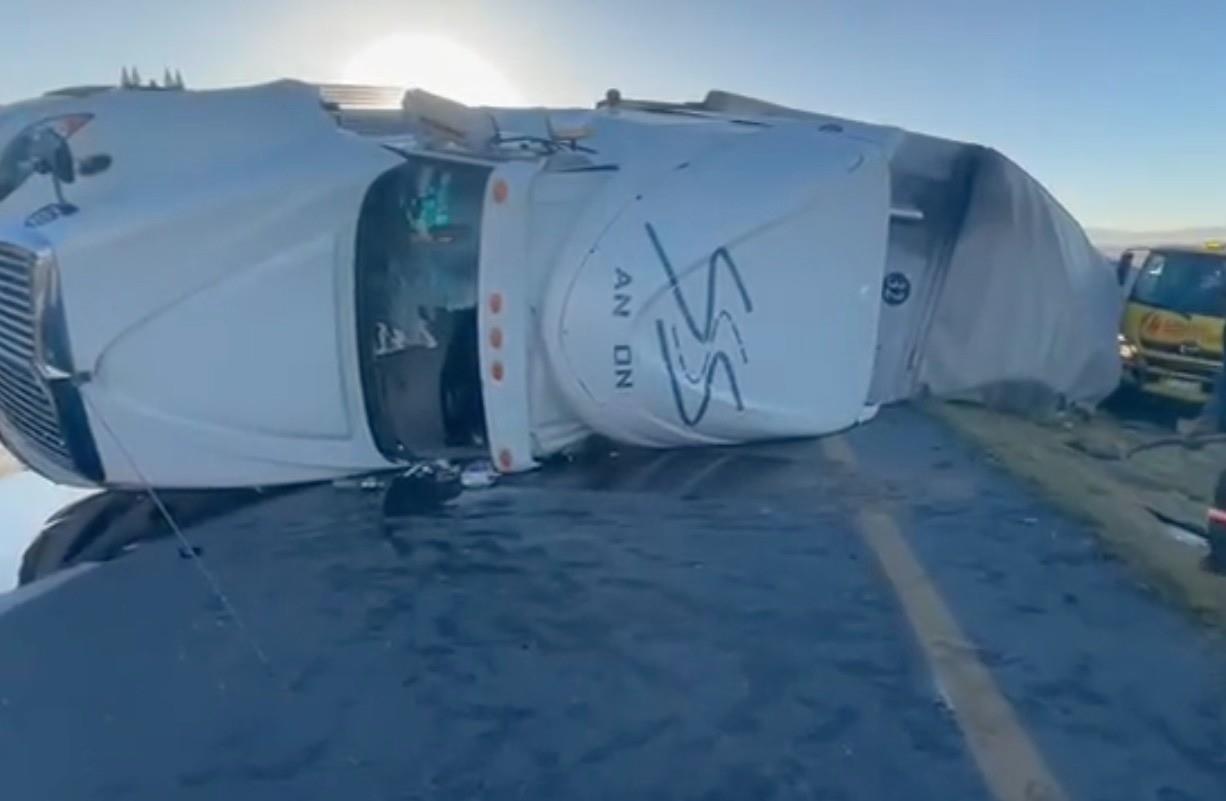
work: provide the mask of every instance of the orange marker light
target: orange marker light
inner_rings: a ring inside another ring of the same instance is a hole
[[[503,343],[503,335],[501,329],[497,327],[493,327],[490,332],[489,339],[491,347],[495,349],[500,349]]]
[[[500,293],[495,292],[490,295],[489,300],[489,306],[490,310],[493,314],[497,314],[501,312],[503,304],[503,299]]]
[[[494,184],[492,192],[495,203],[501,204],[507,199],[509,191],[506,183],[504,180],[499,179]]]
[[[502,382],[504,375],[504,368],[502,363],[496,360],[491,367],[491,376],[495,382]]]
[[[498,460],[500,468],[505,471],[509,471],[513,465],[513,458],[511,452],[505,448],[499,451]]]

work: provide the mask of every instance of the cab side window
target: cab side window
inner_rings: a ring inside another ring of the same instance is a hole
[[[1211,316],[1221,316],[1226,314],[1226,261],[1218,260],[1215,267],[1204,271],[1198,293],[1201,300],[1199,313]]]
[[[1162,254],[1156,253],[1151,253],[1145,262],[1137,278],[1132,291],[1132,299],[1138,302],[1153,305],[1159,305],[1160,287],[1166,260]]]

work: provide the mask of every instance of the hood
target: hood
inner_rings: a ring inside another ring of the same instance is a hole
[[[320,104],[318,90],[305,84],[283,82],[245,89],[204,92],[108,90],[84,98],[53,98],[23,106],[19,121],[6,109],[0,126],[7,134],[44,113],[94,115],[70,140],[74,159],[102,153],[110,158],[109,169],[63,187],[65,198],[77,210],[69,215],[29,216],[56,200],[50,178],[35,175],[0,204],[0,240],[7,226],[35,227],[55,252],[74,370],[89,375],[86,391],[121,427],[127,409],[141,418],[194,429],[215,448],[276,454],[261,438],[342,439],[362,430],[353,315],[353,237],[361,201],[371,181],[402,159],[374,143],[340,129]]]

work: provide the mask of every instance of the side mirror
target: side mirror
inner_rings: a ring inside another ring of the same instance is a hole
[[[111,166],[113,159],[109,154],[99,153],[81,159],[76,165],[77,173],[84,177],[96,175],[105,171]]]
[[[53,130],[44,128],[33,140],[30,149],[30,158],[34,160],[35,171],[41,174],[50,174],[54,180],[67,184],[73,183],[76,176],[75,163],[66,139]]]
[[[1136,252],[1132,250],[1127,250],[1122,253],[1117,263],[1117,281],[1120,287],[1125,286],[1132,271]]]
[[[33,174],[51,175],[59,205],[67,205],[62,196],[62,185],[72,183],[76,176],[76,168],[68,141],[75,133],[90,122],[92,114],[70,114],[46,119],[28,126],[0,151],[0,201],[18,188]]]

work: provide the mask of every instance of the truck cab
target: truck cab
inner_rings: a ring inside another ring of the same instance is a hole
[[[1204,403],[1210,395],[1222,362],[1223,328],[1226,323],[1226,250],[1217,242],[1201,246],[1159,246],[1146,250],[1143,258],[1139,252],[1127,252],[1128,260],[1138,266],[1125,285],[1127,296],[1120,337],[1120,352],[1126,383],[1146,393],[1194,404]]]
[[[364,202],[357,230],[357,317],[368,417],[375,443],[387,459],[439,451],[439,447],[485,446],[500,470],[521,471],[593,434],[638,446],[673,447],[821,434],[867,420],[890,218],[889,171],[885,153],[872,143],[831,135],[806,124],[739,126],[707,121],[703,128],[661,126],[636,140],[629,125],[615,159],[596,131],[583,131],[584,142],[609,160],[593,159],[574,147],[551,146],[542,158],[466,163],[446,154],[415,153],[375,182]],[[802,366],[785,355],[798,338],[815,343],[843,342],[820,365]],[[421,221],[423,211],[441,204],[449,210],[441,226]],[[447,120],[446,129],[464,130],[463,120]]]

